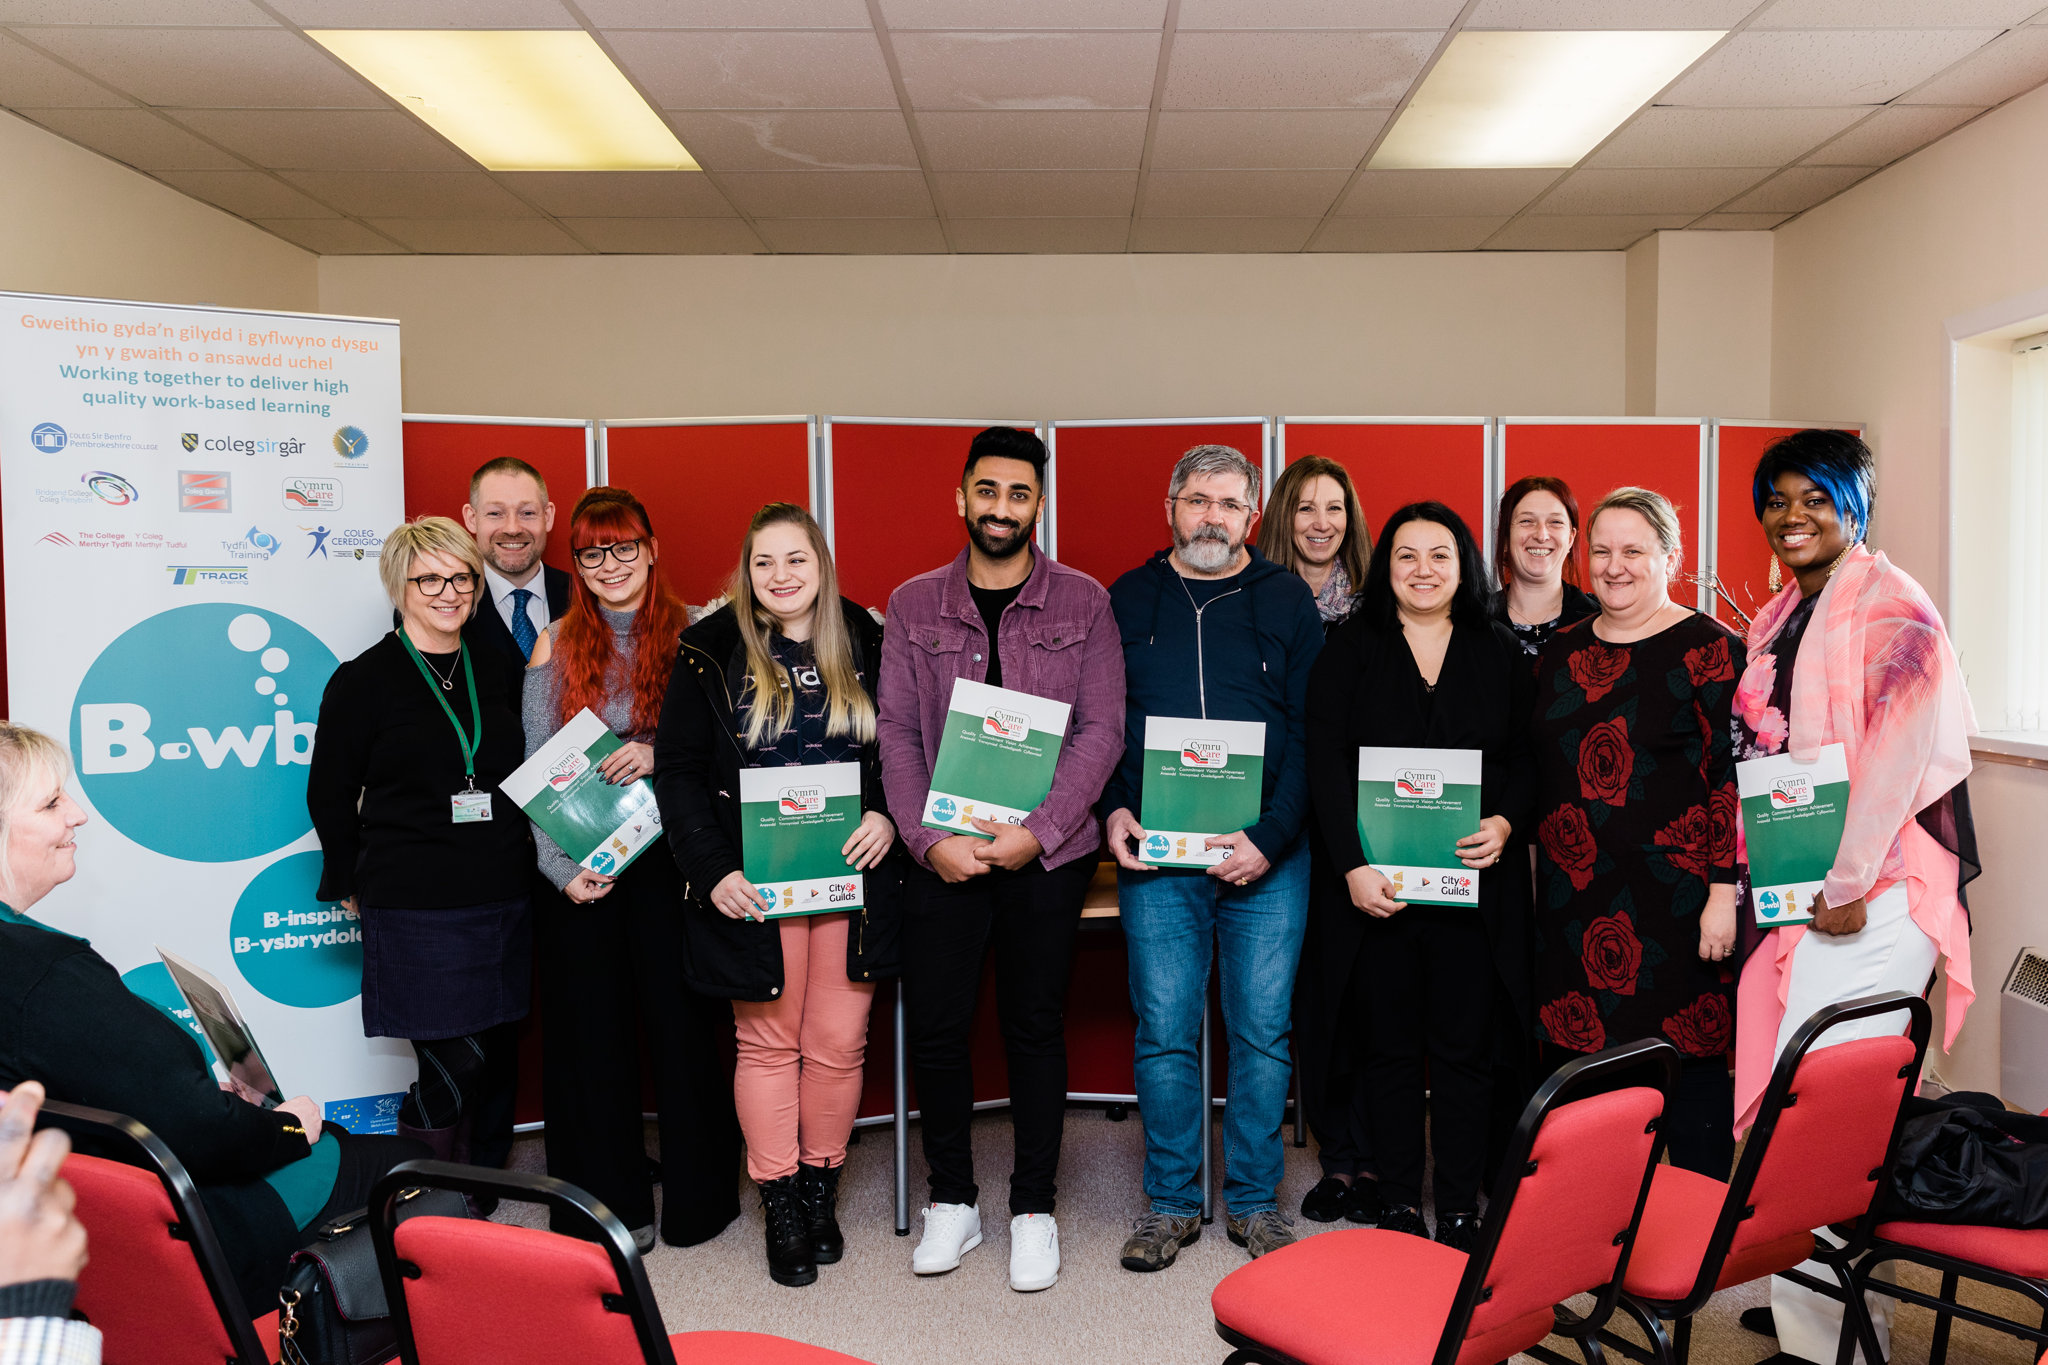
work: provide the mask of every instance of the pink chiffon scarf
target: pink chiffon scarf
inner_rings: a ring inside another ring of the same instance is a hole
[[[1967,916],[1957,896],[1958,860],[1917,824],[1915,817],[1966,778],[1972,766],[1969,738],[1977,729],[1957,658],[1938,613],[1922,587],[1880,553],[1857,544],[1829,578],[1798,647],[1791,694],[1787,751],[1809,763],[1825,744],[1842,742],[1851,783],[1843,840],[1822,892],[1831,905],[1874,896],[1904,880],[1911,917],[1948,961],[1944,1048],[1952,1046],[1973,999]],[[1737,994],[1735,1097],[1737,1135],[1749,1128],[1773,1067],[1794,950],[1806,929],[1786,926],[1769,932],[1744,967]],[[1752,621],[1746,646],[1751,661],[1767,650],[1801,595],[1792,582]]]

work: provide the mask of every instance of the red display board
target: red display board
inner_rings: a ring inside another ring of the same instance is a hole
[[[1723,586],[1746,615],[1753,616],[1773,596],[1767,582],[1771,557],[1756,518],[1751,489],[1757,460],[1772,443],[1793,433],[1814,427],[1861,432],[1861,425],[1730,420],[1715,422],[1713,435],[1716,496],[1715,570]],[[1742,628],[1725,601],[1716,600],[1716,616],[1734,629]]]
[[[762,505],[776,501],[794,502],[814,512],[811,477],[811,424],[807,417],[603,424],[604,478],[609,485],[632,490],[644,503],[662,546],[663,571],[668,583],[690,603],[703,604],[722,594],[736,565],[747,526]]]
[[[508,456],[524,460],[541,472],[557,510],[557,532],[549,537],[543,560],[566,571],[571,565],[566,534],[568,517],[575,500],[589,487],[591,431],[585,422],[551,423],[513,419],[446,418],[407,414],[403,420],[404,466],[404,507],[407,518],[428,514],[447,516],[460,522],[473,470],[491,459]]]
[[[843,595],[864,606],[883,610],[890,593],[905,580],[950,562],[965,546],[965,533],[955,500],[972,436],[989,426],[1008,424],[1031,430],[1029,422],[826,418],[824,432],[834,554]]]
[[[1678,510],[1685,553],[1682,572],[1689,576],[1699,573],[1705,556],[1701,495],[1706,423],[1689,419],[1508,419],[1502,421],[1504,489],[1528,475],[1550,475],[1569,483],[1585,516],[1609,490],[1628,485],[1647,487],[1666,496]],[[1699,599],[1686,585],[1673,584],[1672,599],[1689,603]]]
[[[1408,503],[1424,500],[1443,501],[1463,518],[1486,554],[1492,552],[1486,536],[1488,504],[1486,481],[1488,419],[1347,419],[1281,418],[1276,440],[1279,468],[1306,456],[1322,456],[1343,465],[1353,478],[1369,531],[1375,539],[1389,514]]]
[[[1200,444],[1223,444],[1238,450],[1264,469],[1268,423],[1261,418],[1225,418],[1207,420],[1116,423],[1062,422],[1053,423],[1054,487],[1053,551],[1061,562],[1089,573],[1106,586],[1172,541],[1163,503],[1174,463],[1189,449]]]

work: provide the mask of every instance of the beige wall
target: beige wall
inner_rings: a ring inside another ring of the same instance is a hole
[[[1945,602],[1947,546],[1952,535],[1960,553],[1985,554],[1986,527],[2002,531],[2005,512],[1976,490],[1950,508],[1946,464],[1951,353],[1944,320],[2048,287],[2048,115],[2048,88],[2022,97],[1775,232],[1773,408],[1788,418],[1865,418],[1881,464],[1874,541]],[[1980,763],[1971,785],[1985,874],[1972,890],[1974,970],[1980,1001],[1943,1072],[1951,1084],[1996,1090],[1999,1064],[1997,992],[2017,946],[2048,943],[2048,909],[2031,874],[2042,831],[2048,828],[2048,770]]]
[[[5,183],[9,208],[0,217],[0,289],[114,298],[309,311],[319,302],[315,256],[12,115],[0,110],[0,183]]]
[[[1768,416],[1771,398],[1771,347],[1774,249],[1772,233],[1737,231],[1668,231],[1656,233],[1655,352],[1654,404],[1647,415],[1741,417]]]
[[[817,412],[875,415],[1082,417],[1250,414],[1619,414],[1623,409],[1623,262],[1620,253],[1448,255],[462,258],[326,257],[320,264],[322,310],[402,318],[407,409],[456,413],[618,417]]]

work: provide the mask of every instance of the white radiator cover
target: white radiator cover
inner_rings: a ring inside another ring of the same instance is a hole
[[[2007,1102],[2032,1114],[2048,1110],[2048,951],[2032,946],[2019,951],[2007,976],[2001,996],[2001,1095]]]

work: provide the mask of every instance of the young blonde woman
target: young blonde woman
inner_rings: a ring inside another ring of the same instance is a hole
[[[685,880],[684,977],[694,990],[733,1000],[738,1044],[735,1096],[751,1176],[761,1188],[771,1278],[791,1287],[815,1282],[817,1264],[839,1261],[844,1247],[834,1213],[836,1189],[861,1091],[866,1032],[875,979],[894,971],[897,869],[884,863],[897,841],[884,807],[875,734],[875,685],[882,629],[866,610],[841,598],[831,557],[817,523],[799,506],[779,502],[760,509],[749,526],[727,604],[684,631],[656,737],[654,785],[675,860]],[[842,849],[849,868],[866,874],[866,906],[855,911],[773,919],[741,867],[740,769],[836,762],[860,764],[863,818]]]

